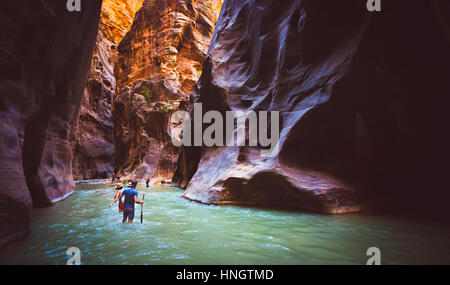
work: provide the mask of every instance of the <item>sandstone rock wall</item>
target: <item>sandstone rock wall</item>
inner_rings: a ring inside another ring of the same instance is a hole
[[[117,83],[117,95],[115,99],[113,111],[116,163],[120,172],[127,175],[133,174],[136,178],[152,177],[159,181],[172,178],[179,150],[171,144],[169,135],[172,127],[167,120],[173,111],[185,108],[188,95],[201,73],[202,64],[207,52],[222,2],[218,0],[199,1],[195,0],[146,0],[136,16],[132,27],[118,47],[119,59],[115,71]]]
[[[220,204],[229,203],[287,206],[329,213],[340,213],[360,210],[361,200],[364,205],[377,205],[385,208],[412,212],[445,214],[445,206],[450,195],[443,179],[448,171],[449,150],[448,67],[450,63],[449,44],[449,5],[447,1],[383,1],[383,12],[370,14],[365,8],[365,1],[301,0],[275,1],[229,0],[224,2],[201,77],[191,95],[191,102],[203,102],[203,111],[252,110],[280,111],[281,121],[280,150],[271,158],[261,158],[259,147],[183,148],[173,182],[187,189],[183,197],[200,202]]]
[[[73,171],[75,179],[82,179],[105,178],[111,175],[115,168],[114,157],[114,146],[112,112],[112,105],[116,88],[116,82],[114,72],[114,67],[118,57],[117,46],[130,28],[137,10],[141,7],[143,0],[104,0],[103,2],[98,33],[87,86],[85,90],[81,107],[79,120],[77,125],[74,146]]]
[[[31,208],[50,205],[73,192],[71,139],[86,81],[97,30],[101,5],[101,0],[84,1],[82,12],[71,13],[66,10],[66,1],[52,0],[42,1],[25,0],[21,1],[0,1],[0,21],[2,28],[0,32],[0,196],[0,244],[29,232]]]

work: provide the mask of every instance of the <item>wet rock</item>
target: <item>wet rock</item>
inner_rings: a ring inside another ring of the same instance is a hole
[[[32,206],[39,207],[50,205],[72,193],[74,189],[72,174],[72,154],[71,143],[73,131],[86,81],[97,30],[101,4],[100,0],[85,1],[82,12],[72,13],[67,11],[65,2],[53,0],[47,1],[24,0],[19,2],[2,1],[0,5],[0,22],[2,26],[0,33],[0,204],[0,244],[27,233],[30,226],[30,210]]]
[[[360,1],[276,1],[225,1],[218,20],[202,75],[191,95],[191,102],[203,103],[203,111],[253,110],[280,111],[280,147],[273,157],[264,158],[260,156],[261,147],[183,147],[172,182],[186,189],[184,197],[195,201],[218,204],[231,203],[286,206],[329,213],[340,213],[358,211],[361,204],[396,209],[442,213],[449,195],[440,178],[447,172],[449,132],[448,104],[449,89],[445,74],[450,62],[447,12],[448,3],[444,1],[422,2],[407,1],[385,2],[382,13],[368,13]],[[424,189],[433,189],[433,195],[427,195]]]

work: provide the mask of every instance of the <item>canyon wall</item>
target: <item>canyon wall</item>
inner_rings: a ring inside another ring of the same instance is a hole
[[[384,210],[400,210],[405,212],[449,216],[444,212],[450,195],[443,178],[448,174],[449,149],[448,68],[450,62],[449,1],[382,1],[383,9],[382,13],[371,13],[366,10],[366,1],[303,0],[267,1],[245,0],[226,0],[223,5],[216,27],[202,74],[191,95],[191,102],[203,103],[203,114],[209,110],[228,111],[280,111],[280,134],[279,149],[270,157],[260,156],[262,147],[235,146],[210,148],[200,147],[183,147],[172,182],[186,189],[184,197],[198,202],[218,204],[249,204],[291,207],[329,213],[340,213],[358,211],[361,205],[372,206],[376,205]],[[187,110],[192,112],[192,103]]]
[[[114,146],[112,112],[112,105],[116,88],[116,82],[114,72],[114,67],[118,57],[117,46],[130,28],[137,10],[141,7],[143,0],[104,0],[101,11],[100,22],[87,85],[83,97],[79,118],[76,129],[74,142],[73,173],[75,179],[82,179],[105,178],[111,175],[115,168],[114,157]]]
[[[117,92],[113,107],[113,112],[116,165],[120,173],[137,178],[152,177],[157,182],[172,179],[179,150],[172,145],[170,135],[173,128],[169,121],[170,114],[176,110],[186,109],[189,92],[200,76],[203,62],[206,56],[221,5],[219,0],[200,1],[194,0],[145,0],[142,8],[137,12],[133,25],[118,47],[118,62],[115,69]]]
[[[2,28],[0,32],[0,196],[0,244],[27,233],[30,226],[31,208],[50,205],[73,192],[74,184],[72,177],[72,155],[71,142],[74,124],[77,117],[86,81],[96,36],[101,5],[101,0],[84,1],[82,12],[67,12],[66,1],[52,0],[42,1],[25,0],[21,1],[0,1],[0,21]]]

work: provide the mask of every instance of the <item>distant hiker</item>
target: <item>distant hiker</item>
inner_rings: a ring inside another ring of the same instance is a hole
[[[123,219],[122,223],[125,223],[128,218],[128,223],[132,223],[132,222],[134,218],[135,203],[144,205],[144,201],[139,201],[138,198],[138,193],[136,189],[137,183],[134,179],[131,183],[131,187],[126,189],[122,191],[122,194],[124,198],[124,204]]]
[[[121,184],[117,184],[116,187],[116,193],[114,199],[114,201],[108,206],[111,207],[118,199],[119,201],[118,207],[119,211],[119,212],[123,212],[124,207],[123,202],[123,194],[122,196],[123,186]]]
[[[150,178],[147,178],[146,181],[146,187],[149,188]]]
[[[114,183],[116,177],[116,173],[114,171],[112,174],[112,178],[111,183]]]

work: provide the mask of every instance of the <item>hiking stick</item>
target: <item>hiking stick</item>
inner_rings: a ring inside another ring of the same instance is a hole
[[[141,204],[141,223],[143,223],[143,204]],[[145,195],[145,193],[143,193],[143,196],[142,201],[144,201]]]

